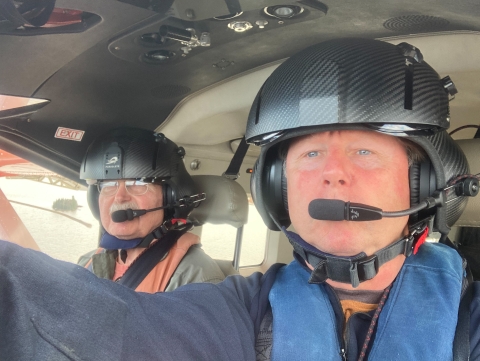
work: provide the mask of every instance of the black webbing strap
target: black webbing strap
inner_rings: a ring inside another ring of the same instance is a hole
[[[242,164],[244,158],[248,150],[249,146],[244,137],[243,137],[227,169],[223,174],[224,177],[235,180],[239,177],[240,168]]]
[[[407,257],[411,254],[414,240],[413,235],[399,240],[388,246],[367,257],[364,253],[357,258],[353,259],[337,257],[331,257],[313,253],[304,249],[299,245],[294,242],[291,242],[296,253],[310,264],[314,269],[309,280],[309,283],[319,284],[324,282],[328,279],[344,283],[349,283],[355,288],[362,282],[371,279],[376,276],[380,267],[385,263],[401,254]]]
[[[464,282],[462,286],[461,300],[459,305],[458,318],[453,345],[453,361],[466,361],[470,360],[470,307],[473,297],[473,277],[464,259],[467,276],[464,278]]]
[[[151,271],[162,259],[179,238],[186,232],[186,229],[182,230],[171,230],[166,234],[156,243],[141,254],[127,270],[123,276],[116,282],[132,289],[136,289],[139,285]]]

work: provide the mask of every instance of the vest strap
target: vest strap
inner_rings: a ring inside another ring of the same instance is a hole
[[[162,259],[179,238],[187,231],[185,230],[171,230],[155,244],[149,248],[138,257],[127,270],[123,276],[116,282],[132,289],[136,289],[137,287],[151,271]]]

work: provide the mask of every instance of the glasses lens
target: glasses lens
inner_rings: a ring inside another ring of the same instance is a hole
[[[142,195],[146,193],[148,189],[148,183],[143,182],[138,180],[129,180],[125,182],[125,188],[127,192],[131,195]],[[120,183],[124,183],[121,181],[103,181],[96,184],[100,193],[106,196],[110,196],[116,194]]]
[[[145,183],[141,181],[135,180],[131,180],[133,181],[126,181],[125,184],[127,192],[132,195],[142,195],[146,193],[148,189],[148,183]]]
[[[115,194],[118,188],[118,182],[114,181],[104,181],[106,182],[101,182],[97,183],[98,188],[99,192],[105,195],[111,195]]]

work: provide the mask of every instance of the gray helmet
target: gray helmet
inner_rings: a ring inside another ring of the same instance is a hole
[[[126,179],[137,179],[163,185],[163,206],[175,204],[181,199],[196,194],[194,182],[184,166],[183,159],[185,152],[183,148],[178,146],[162,134],[138,128],[118,128],[99,137],[90,145],[82,162],[80,172],[80,178],[87,180]],[[173,218],[186,218],[193,208],[193,204],[165,210],[165,220]],[[97,219],[99,219],[98,192],[96,185],[90,185],[88,191],[88,200],[90,208]]]
[[[428,161],[410,166],[410,189],[412,206],[432,195],[435,190],[443,188],[455,177],[468,173],[468,164],[462,151],[445,131],[449,126],[449,95],[457,92],[449,77],[440,80],[439,75],[425,62],[419,50],[406,43],[395,45],[375,40],[359,39],[338,39],[324,42],[310,47],[293,56],[278,67],[266,81],[257,95],[250,112],[245,136],[247,142],[262,146],[251,180],[252,195],[256,206],[264,221],[271,230],[278,230],[277,225],[290,226],[286,196],[286,180],[283,175],[283,161],[279,153],[279,145],[287,139],[321,131],[345,129],[372,130],[395,136],[403,137],[419,145],[428,157]],[[410,223],[425,222],[435,214],[434,230],[447,234],[451,226],[460,216],[466,204],[465,196],[450,201],[446,206],[420,212],[410,219]]]

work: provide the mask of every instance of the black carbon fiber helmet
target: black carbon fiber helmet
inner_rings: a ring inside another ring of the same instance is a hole
[[[194,182],[184,166],[183,159],[185,152],[183,148],[178,146],[162,134],[138,128],[118,128],[99,137],[90,145],[82,162],[80,172],[80,178],[87,180],[90,184],[99,180],[112,179],[140,179],[144,181],[163,185],[163,206],[177,203],[179,199],[196,194]],[[193,204],[165,210],[165,220],[172,218],[186,218],[193,208]],[[88,189],[88,199],[90,208],[95,217],[99,220],[98,198],[99,194],[96,185],[90,185]]]
[[[346,129],[373,130],[407,139],[419,145],[430,159],[421,164],[413,164],[410,168],[410,189],[412,206],[432,194],[435,190],[445,187],[451,179],[469,172],[465,155],[445,131],[449,126],[449,95],[457,92],[449,77],[440,80],[439,75],[425,62],[419,50],[406,43],[395,45],[375,40],[359,39],[338,39],[324,42],[310,47],[293,56],[278,67],[266,81],[258,93],[250,111],[246,133],[246,141],[263,147],[251,179],[252,195],[257,208],[267,226],[273,230],[279,230],[274,220],[281,226],[290,226],[286,196],[286,180],[283,175],[283,161],[279,153],[279,145],[288,139],[321,131]],[[435,215],[434,229],[445,234],[461,214],[466,204],[466,199],[462,197],[451,201],[445,206],[422,212],[412,217],[410,222],[423,222]]]

